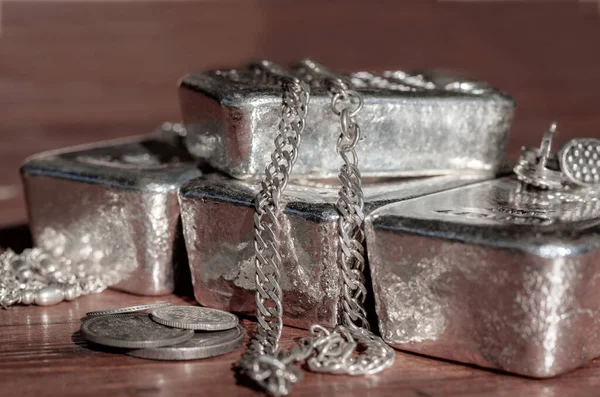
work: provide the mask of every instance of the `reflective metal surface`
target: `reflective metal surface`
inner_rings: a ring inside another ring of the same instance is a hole
[[[514,176],[481,183],[383,207],[371,214],[366,223],[368,250],[380,330],[385,341],[397,348],[534,377],[550,377],[577,367],[600,354],[600,290],[598,283],[600,271],[600,192],[580,190],[546,191],[525,187]]]
[[[495,90],[485,83],[463,79],[438,72],[427,72],[411,75],[398,71],[374,75],[363,71],[351,75],[354,84],[364,96],[364,107],[357,119],[358,123],[364,127],[365,140],[357,151],[363,176],[420,176],[444,174],[462,169],[494,171],[501,165],[515,105],[508,95]],[[237,178],[260,178],[269,159],[281,114],[281,88],[276,85],[258,85],[248,82],[243,70],[209,72],[185,76],[180,85],[180,99],[184,122],[187,130],[186,145],[194,155],[207,159],[215,167]],[[311,93],[310,104],[299,156],[293,174],[323,178],[337,176],[339,164],[337,154],[334,149],[339,132],[339,120],[330,109],[330,99],[326,90],[315,88]]]
[[[183,243],[180,238],[179,213],[177,190],[184,181],[200,175],[196,162],[184,151],[154,138],[137,138],[83,146],[39,154],[28,159],[22,169],[32,234],[37,245],[59,257],[64,256],[74,261],[85,263],[91,273],[110,271],[118,273],[122,281],[113,288],[133,293],[147,295],[165,294],[173,291],[175,279],[179,273],[185,274],[187,268]],[[182,267],[177,263],[183,259]]]
[[[198,302],[203,305],[233,312],[255,314],[254,297],[255,284],[254,275],[253,220],[254,205],[253,200],[257,190],[254,184],[239,181],[217,174],[212,174],[186,182],[180,191],[183,228],[191,270],[195,296]],[[305,328],[316,323],[331,327],[338,322],[341,283],[338,265],[338,216],[334,204],[337,194],[337,183],[333,181],[314,182],[290,183],[281,201],[285,208],[282,223],[285,234],[282,238],[282,267],[280,284],[283,290],[284,324]],[[489,177],[481,174],[466,174],[462,176],[445,176],[414,179],[398,182],[366,183],[364,187],[366,213],[385,204],[463,185]]]
[[[180,344],[155,348],[136,349],[127,351],[126,354],[134,357],[157,360],[179,361],[184,360],[193,360],[207,358],[228,353],[234,350],[243,344],[245,333],[244,328],[238,325],[235,328],[223,331],[207,332],[195,332],[193,338]]]

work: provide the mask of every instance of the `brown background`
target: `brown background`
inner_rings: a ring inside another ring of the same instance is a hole
[[[600,6],[598,1],[473,2],[317,0],[162,1],[62,2],[50,1],[34,2],[21,0],[3,2],[0,48],[0,225],[13,225],[25,222],[17,168],[27,155],[51,148],[114,137],[148,132],[163,120],[180,118],[175,89],[178,78],[187,72],[223,66],[234,66],[261,57],[285,63],[308,55],[336,69],[445,68],[488,81],[515,96],[518,107],[508,152],[514,156],[521,144],[536,144],[551,120],[559,121],[559,142],[575,136],[600,136]],[[236,355],[193,364],[155,363],[90,351],[74,332],[85,310],[145,300],[112,292],[47,309],[19,308],[0,313],[0,380],[0,395],[83,395],[88,387],[100,395],[201,395],[214,392],[239,393],[247,389],[234,388],[229,366]],[[366,379],[310,376],[297,395],[323,395],[335,392],[365,396],[383,394],[409,396],[543,396],[598,395],[599,363],[592,363],[583,369],[551,381],[533,381],[399,353],[397,366],[385,376]]]
[[[279,0],[125,1],[97,2],[87,1],[4,1],[2,9],[2,36],[0,40],[0,184],[0,198],[20,194],[17,167],[24,157],[37,151],[112,137],[147,132],[163,120],[179,118],[176,88],[177,79],[187,72],[232,65],[263,57],[284,63],[309,55],[339,70],[402,68],[445,68],[488,81],[513,95],[519,105],[510,143],[512,154],[523,143],[535,144],[551,120],[558,120],[562,141],[568,136],[600,136],[600,1],[503,2],[489,1],[437,2],[433,1]],[[0,207],[0,221],[14,224],[25,217],[20,196]]]

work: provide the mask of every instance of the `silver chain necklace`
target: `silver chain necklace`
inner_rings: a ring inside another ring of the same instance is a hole
[[[277,396],[289,394],[291,384],[302,379],[295,364],[305,360],[309,370],[336,374],[363,375],[380,372],[393,364],[395,351],[370,331],[364,306],[367,290],[364,276],[365,258],[363,222],[364,218],[362,183],[356,151],[356,146],[363,136],[355,118],[363,106],[363,96],[354,90],[350,81],[334,74],[315,62],[308,60],[299,63],[293,75],[271,62],[263,61],[253,67],[254,71],[265,79],[279,81],[283,90],[281,118],[270,163],[266,168],[260,191],[255,200],[254,229],[256,300],[257,325],[255,335],[237,365],[241,372],[271,394]],[[339,174],[341,185],[335,205],[340,215],[338,226],[343,297],[340,324],[331,332],[319,325],[313,325],[310,330],[312,338],[303,338],[291,351],[278,351],[282,328],[282,291],[279,284],[282,261],[280,248],[282,237],[280,198],[287,184],[298,154],[298,149],[306,119],[311,87],[326,87],[332,97],[330,110],[340,118],[341,132],[335,147],[343,161]],[[358,355],[353,354],[359,344],[364,348]]]
[[[70,301],[87,294],[100,292],[119,281],[118,274],[105,271],[96,274],[89,271],[83,263],[76,264],[65,258],[54,257],[40,248],[25,249],[20,255],[9,249],[0,254],[0,306],[6,309],[10,306],[18,304],[28,305],[33,304],[45,306],[56,304],[64,300]]]

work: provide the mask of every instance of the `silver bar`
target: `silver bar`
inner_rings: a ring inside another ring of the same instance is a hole
[[[220,174],[211,174],[186,182],[180,190],[180,198],[183,227],[196,300],[202,305],[240,313],[255,314],[254,294],[255,286],[254,277],[253,218],[254,206],[253,201],[257,191],[256,184],[235,180]],[[282,222],[285,232],[282,245],[283,268],[281,272],[281,286],[283,290],[284,324],[306,329],[316,323],[330,326],[337,325],[341,292],[341,283],[338,265],[338,248],[337,213],[334,204],[337,197],[337,184],[311,182],[312,186],[304,184],[290,182],[281,200],[284,207]],[[480,174],[465,174],[461,176],[444,176],[415,179],[399,182],[366,183],[365,188],[365,212],[370,211],[385,204],[475,182],[492,176]]]
[[[21,169],[25,189],[31,228],[35,244],[57,255],[66,257],[95,271],[102,269],[118,273],[122,281],[112,288],[141,295],[158,295],[172,292],[179,272],[186,276],[187,263],[179,223],[180,217],[177,190],[183,182],[201,174],[194,159],[183,150],[151,137],[137,137],[129,139],[98,143],[42,153],[28,159]],[[189,273],[183,281],[189,283]]]
[[[502,163],[514,108],[513,99],[482,82],[462,79],[446,74],[432,71],[412,74],[393,71],[377,75],[365,72],[354,73],[349,77],[364,97],[364,106],[357,118],[367,139],[359,145],[358,153],[362,175],[366,177],[421,176],[446,174],[460,170],[496,171]],[[247,70],[230,70],[188,75],[181,80],[179,93],[183,119],[187,130],[186,144],[191,153],[199,157],[208,159],[211,165],[238,179],[260,179],[269,159],[281,114],[281,94],[279,86],[255,82],[256,76]],[[317,87],[312,90],[306,126],[298,159],[293,174],[306,177],[331,178],[337,175],[339,162],[334,145],[339,135],[339,119],[330,111],[330,97],[324,89]]]
[[[514,177],[506,177],[382,207],[369,216],[366,223],[368,250],[380,330],[385,341],[396,348],[534,377],[551,377],[575,368],[600,355],[600,289],[597,284],[600,270],[600,192],[580,190],[548,191],[526,188]]]

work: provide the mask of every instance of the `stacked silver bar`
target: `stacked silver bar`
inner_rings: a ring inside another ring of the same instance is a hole
[[[173,292],[178,274],[189,279],[180,226],[180,214],[177,191],[184,181],[201,175],[197,162],[184,150],[152,136],[146,136],[63,149],[39,154],[28,159],[21,170],[27,199],[31,230],[35,244],[53,255],[84,264],[89,273],[111,272],[122,281],[112,287],[123,291],[144,295],[158,295]]]
[[[503,162],[505,149],[515,104],[509,96],[492,88],[488,84],[432,71],[409,74],[397,70],[378,74],[360,72],[350,75],[352,82],[364,96],[364,106],[357,120],[364,128],[366,139],[360,144],[357,152],[363,177],[421,176],[445,174],[468,170],[495,172]],[[213,166],[238,179],[260,179],[268,162],[280,117],[281,91],[279,86],[266,84],[257,86],[251,70],[229,70],[190,75],[182,80],[179,92],[183,118],[187,129],[186,144],[191,153],[206,160]],[[301,148],[294,170],[294,177],[336,178],[340,159],[334,149],[340,123],[330,109],[330,99],[325,89],[314,89],[311,93],[309,114],[303,134]]]
[[[215,174],[188,181],[180,189],[180,198],[185,238],[196,299],[200,304],[224,310],[250,314],[255,313],[255,293],[253,231],[254,196],[259,188],[253,183],[233,180],[226,176]],[[282,199],[284,206],[283,222],[286,231],[282,245],[283,268],[281,272],[281,285],[283,292],[284,324],[308,329],[314,323],[331,327],[337,324],[341,294],[341,277],[339,268],[338,217],[334,204],[338,194],[335,179],[331,185],[320,183],[315,186],[297,183],[289,184]],[[386,204],[472,183],[492,176],[488,174],[468,173],[462,176],[444,176],[368,184],[364,186],[365,198],[365,209],[367,213]]]
[[[456,189],[386,206],[372,213],[366,224],[369,259],[380,329],[384,341],[397,348],[535,377],[550,377],[577,367],[600,354],[600,290],[597,285],[600,267],[600,192],[591,190],[546,191],[525,186],[513,176]]]

